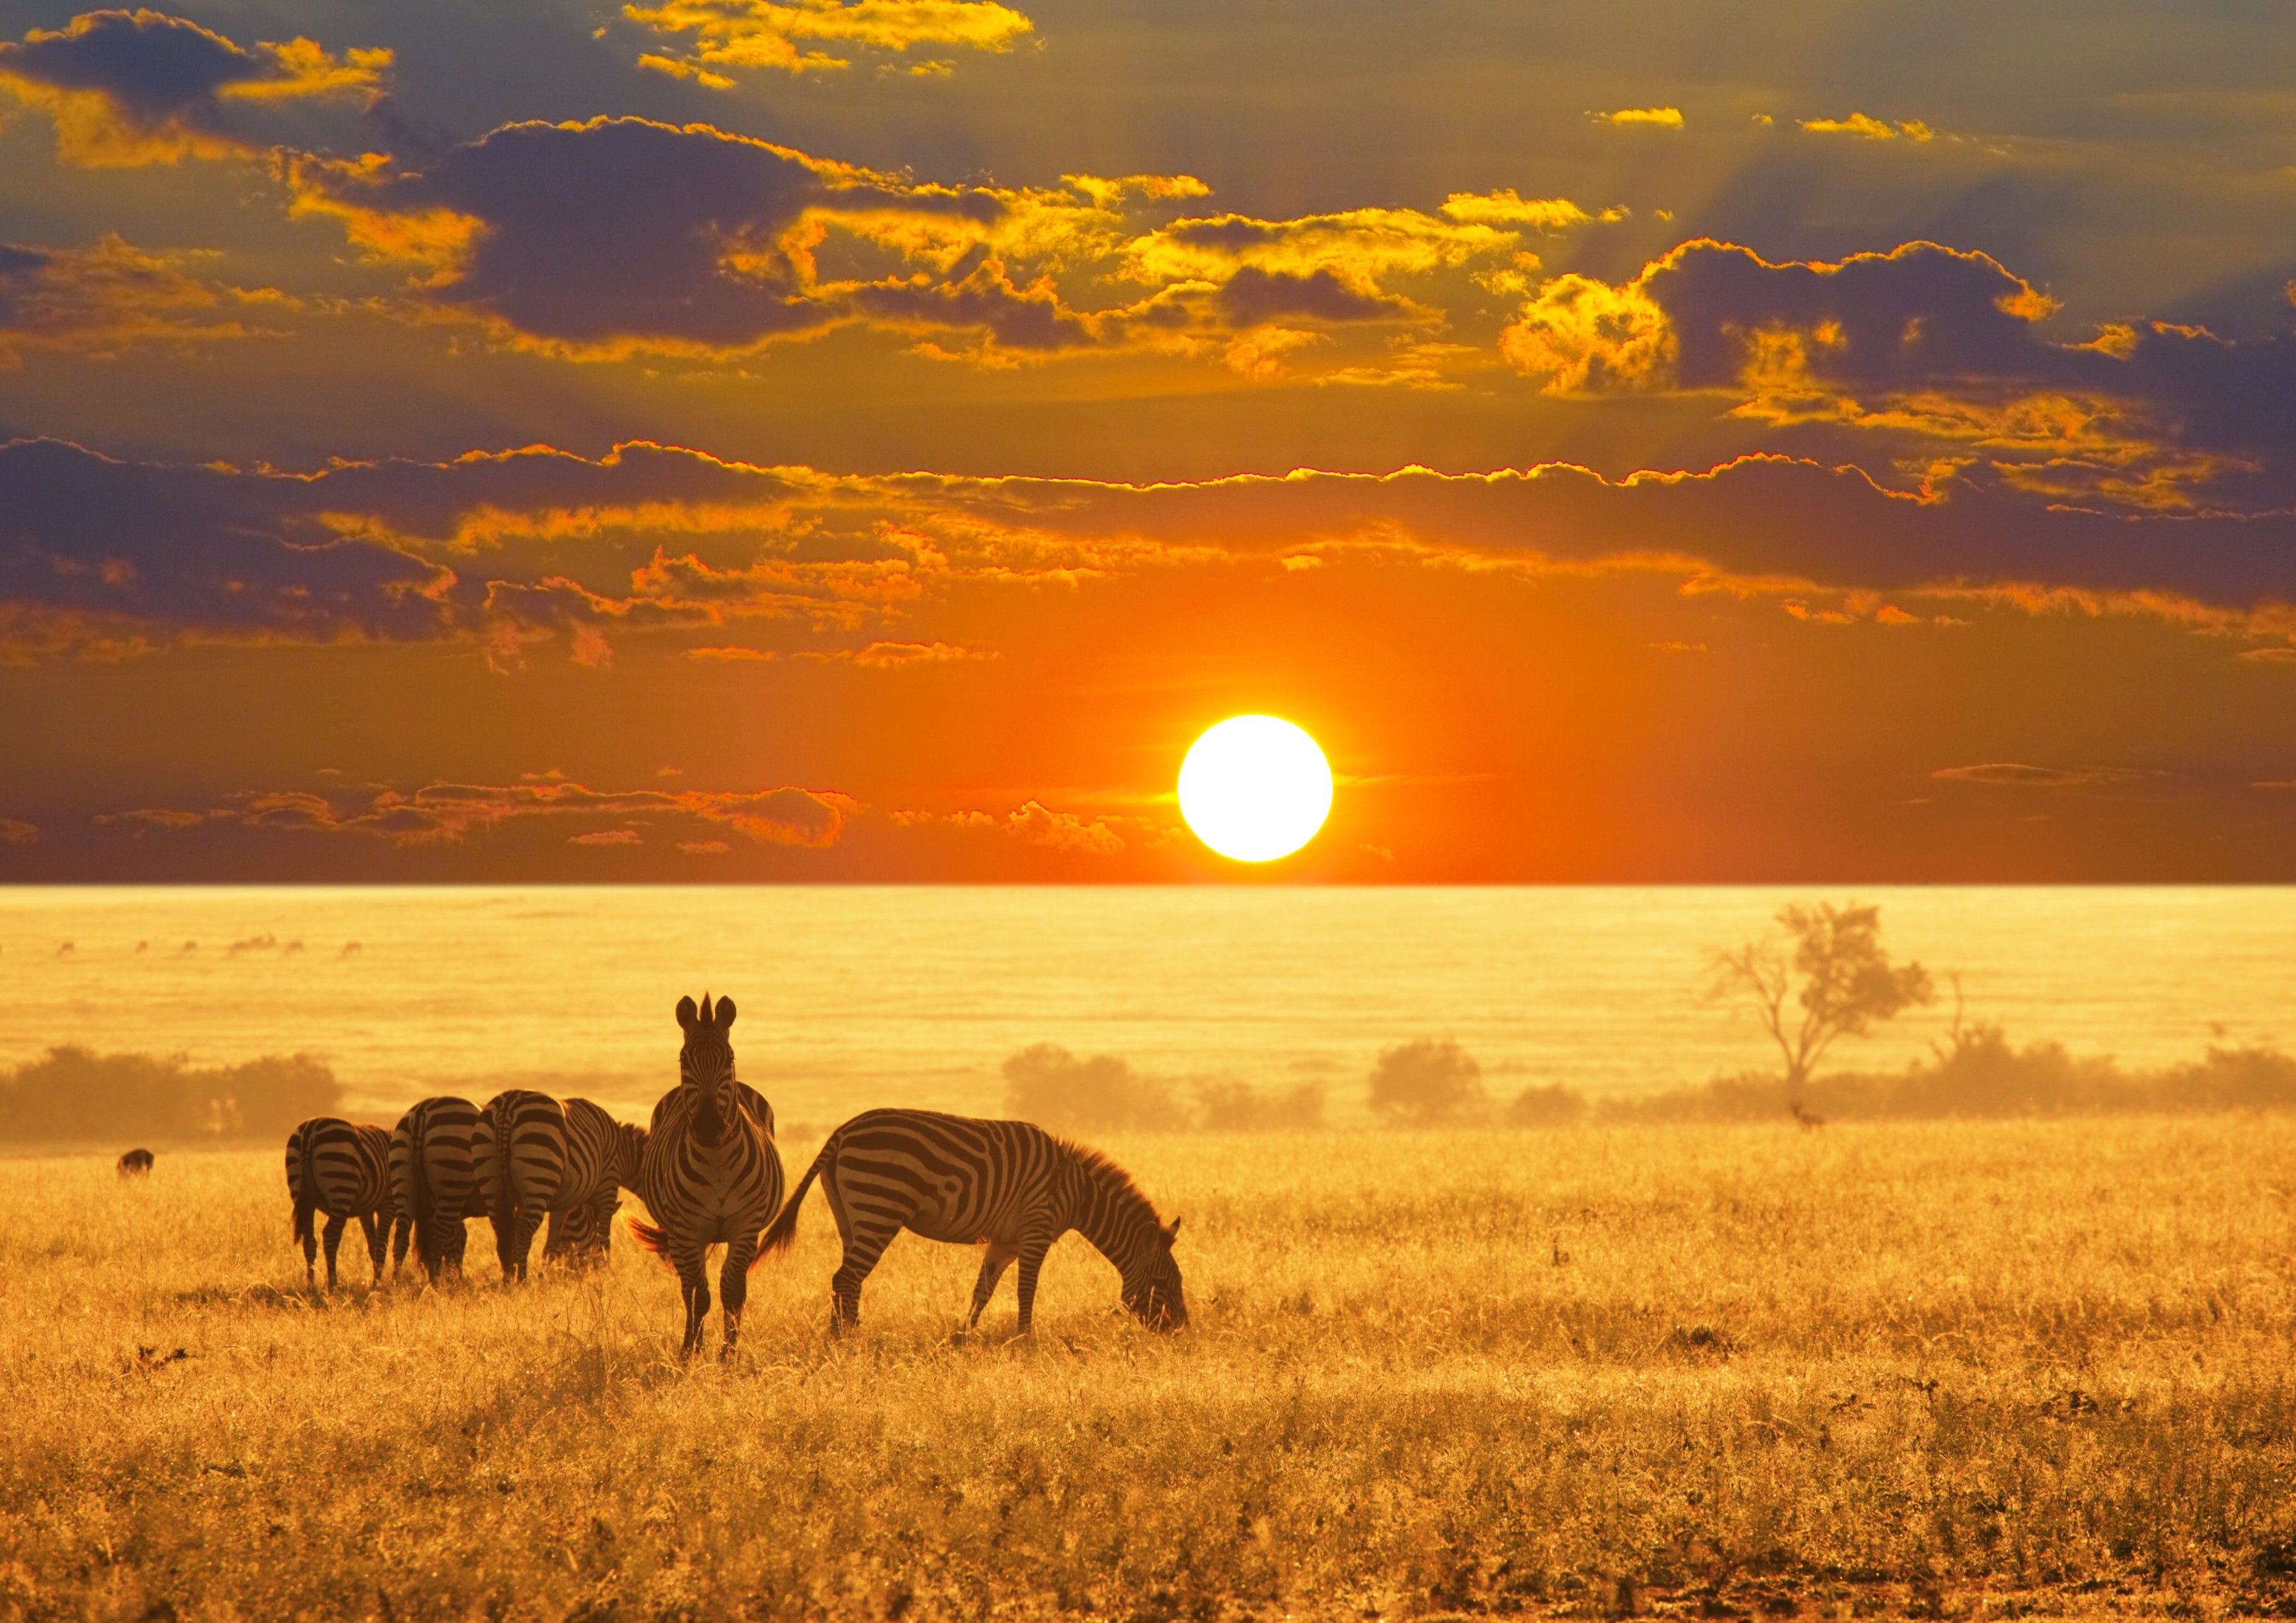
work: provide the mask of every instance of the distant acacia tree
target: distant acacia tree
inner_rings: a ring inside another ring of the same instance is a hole
[[[1786,906],[1775,915],[1784,935],[1775,934],[1714,954],[1711,997],[1751,1003],[1762,1027],[1778,1045],[1784,1061],[1786,1102],[1789,1110],[1800,1105],[1811,1074],[1837,1037],[1867,1037],[1876,1023],[1934,999],[1931,976],[1918,962],[1892,966],[1880,942],[1879,906],[1796,903]]]
[[[1425,1127],[1484,1122],[1491,1110],[1480,1063],[1455,1040],[1423,1038],[1383,1051],[1370,1076],[1368,1104],[1375,1114],[1405,1126]]]

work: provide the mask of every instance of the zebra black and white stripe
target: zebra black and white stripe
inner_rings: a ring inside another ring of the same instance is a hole
[[[486,1199],[474,1142],[481,1126],[480,1107],[460,1097],[440,1096],[420,1101],[401,1118],[391,1135],[390,1166],[397,1217],[393,1242],[393,1272],[395,1276],[406,1262],[411,1236],[419,1263],[434,1283],[445,1273],[462,1274],[466,1250],[465,1218],[485,1215]]]
[[[286,1148],[286,1176],[292,1204],[292,1236],[301,1245],[307,1266],[307,1285],[314,1285],[318,1237],[315,1231],[316,1213],[324,1211],[328,1217],[324,1234],[328,1290],[336,1289],[338,1248],[347,1223],[356,1216],[365,1235],[377,1284],[381,1283],[395,1208],[389,1168],[390,1134],[381,1127],[353,1123],[330,1116],[305,1120],[291,1133]]]
[[[619,1191],[636,1186],[648,1132],[645,1127],[617,1121],[604,1109],[585,1099],[570,1098],[563,1101],[566,1161],[556,1198],[553,1203],[544,1254],[546,1260],[562,1258],[577,1266],[607,1261],[610,1253],[613,1217],[619,1206]]]
[[[766,1124],[744,1100],[727,1034],[737,1012],[730,997],[712,1004],[706,995],[698,1011],[691,997],[680,999],[676,1013],[685,1035],[680,1055],[681,1082],[657,1103],[644,1151],[637,1191],[652,1221],[630,1225],[636,1239],[668,1261],[679,1275],[686,1312],[683,1354],[689,1357],[698,1348],[711,1301],[704,1265],[709,1247],[721,1242],[727,1247],[719,1283],[725,1317],[725,1354],[730,1357],[737,1344],[748,1271],[758,1257],[758,1235],[779,1206],[784,1182],[782,1162]]]
[[[484,1196],[496,1234],[497,1254],[504,1279],[525,1280],[532,1241],[557,1199],[567,1158],[564,1109],[556,1099],[532,1090],[511,1089],[494,1096],[480,1113],[480,1127],[473,1143]]]
[[[766,1252],[789,1246],[805,1193],[818,1176],[843,1240],[843,1258],[832,1278],[832,1327],[857,1323],[861,1286],[896,1234],[905,1227],[931,1240],[988,1246],[974,1289],[967,1329],[976,1325],[1004,1269],[1018,1260],[1019,1332],[1029,1332],[1038,1273],[1047,1252],[1060,1235],[1074,1228],[1117,1266],[1124,1305],[1152,1330],[1175,1330],[1188,1322],[1181,1272],[1171,1252],[1180,1220],[1166,1225],[1128,1175],[1100,1153],[1022,1122],[970,1119],[917,1110],[879,1109],[863,1112],[834,1130],[761,1242]]]

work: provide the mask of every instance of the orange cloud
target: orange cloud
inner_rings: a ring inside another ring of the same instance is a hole
[[[18,819],[0,817],[0,843],[24,845],[35,843],[40,839],[41,830],[37,824]]]
[[[147,341],[189,346],[207,341],[276,335],[265,329],[217,315],[227,303],[245,311],[291,307],[292,301],[279,294],[220,286],[185,273],[182,257],[148,253],[108,233],[88,250],[62,250],[0,243],[0,371],[16,366],[26,349],[60,350],[108,356]]]
[[[834,846],[861,807],[853,798],[833,791],[786,788],[758,793],[593,790],[578,783],[560,782],[500,786],[435,783],[408,794],[383,790],[364,808],[344,809],[331,799],[300,791],[247,795],[234,819],[245,826],[300,832],[362,835],[402,847],[455,843],[507,822],[529,819],[611,818],[619,822],[695,820],[726,827],[758,842],[819,849]],[[644,838],[635,826],[573,835],[574,844],[632,845]]]
[[[259,148],[225,117],[225,102],[253,102],[348,94],[369,98],[380,94],[394,57],[390,50],[352,48],[339,59],[308,38],[259,44],[250,51],[188,20],[146,9],[84,12],[61,30],[33,29],[19,43],[0,42],[0,88],[49,113],[55,125],[59,159],[81,167],[127,167],[245,155]]]
[[[1050,809],[1033,798],[1003,816],[973,808],[945,813],[912,809],[892,812],[890,819],[898,827],[945,827],[956,830],[998,832],[1024,844],[1052,851],[1102,857],[1121,857],[1136,844],[1151,852],[1176,842],[1181,835],[1175,827],[1149,818],[1121,814],[1094,816]]]
[[[1935,779],[2008,787],[2054,789],[2120,784],[2158,780],[2170,775],[2156,770],[2112,766],[2046,767],[2017,763],[1987,763],[1972,766],[1939,768],[1930,774]]]

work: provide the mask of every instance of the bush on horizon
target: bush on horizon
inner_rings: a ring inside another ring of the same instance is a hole
[[[343,1091],[329,1066],[311,1054],[270,1055],[233,1066],[193,1067],[184,1054],[160,1056],[137,1053],[98,1053],[75,1044],[51,1047],[45,1057],[0,1072],[0,1143],[60,1143],[140,1139],[169,1143],[282,1142],[299,1121],[338,1111]]]

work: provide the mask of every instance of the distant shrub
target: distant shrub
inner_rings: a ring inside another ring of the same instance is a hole
[[[1576,1090],[1559,1085],[1525,1087],[1506,1108],[1504,1120],[1512,1127],[1551,1127],[1566,1125],[1582,1119],[1589,1110],[1586,1098]]]
[[[1454,1040],[1424,1038],[1382,1051],[1369,1078],[1369,1106],[1375,1114],[1403,1126],[1471,1125],[1488,1119],[1491,1105],[1483,1084],[1480,1064]]]
[[[2209,1048],[2202,1059],[2152,1071],[2125,1071],[2109,1056],[2077,1056],[2053,1040],[2015,1048],[1999,1025],[1982,1021],[1956,1031],[1931,1059],[1914,1062],[1899,1073],[1837,1073],[1808,1084],[1806,1108],[1828,1120],[2016,1118],[2139,1111],[2171,1113],[2244,1109],[2296,1109],[2296,1057],[2262,1047]],[[1749,1120],[1779,1119],[1775,1077],[1746,1072],[1641,1099],[1603,1102],[1597,1117],[1609,1121]]]
[[[193,1068],[184,1055],[161,1057],[143,1053],[99,1054],[74,1045],[51,1048],[44,1058],[0,1073],[0,1142],[107,1141],[115,1138],[221,1142],[279,1140],[305,1118],[336,1111],[343,1091],[328,1066],[310,1055],[267,1056],[234,1067]]]
[[[1322,1082],[1306,1081],[1286,1089],[1257,1090],[1243,1083],[1231,1080],[1203,1085],[1197,1091],[1201,1127],[1213,1131],[1250,1131],[1321,1128],[1327,1091]]]
[[[1060,1132],[1123,1130],[1174,1130],[1188,1127],[1187,1116],[1167,1081],[1141,1074],[1120,1058],[1103,1054],[1081,1059],[1059,1044],[1040,1043],[1016,1053],[1001,1068],[1007,1085],[1006,1115]]]

